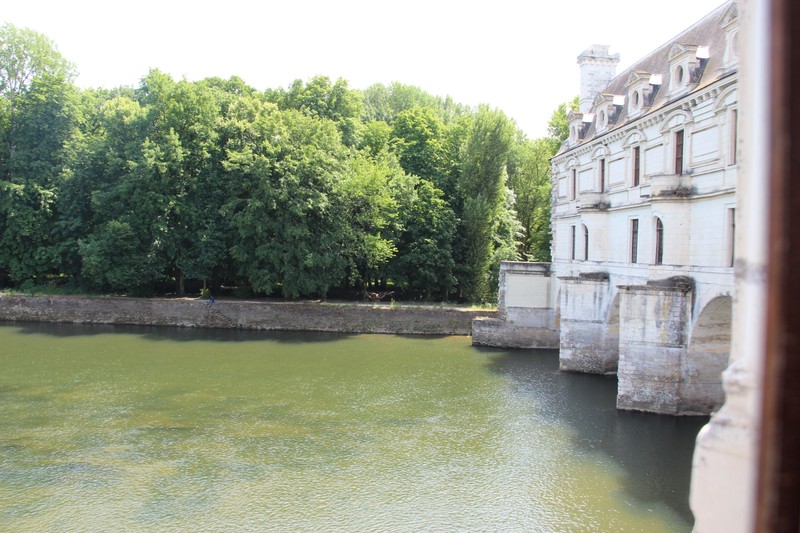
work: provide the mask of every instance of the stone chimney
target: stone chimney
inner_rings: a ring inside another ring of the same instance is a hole
[[[619,61],[619,54],[608,54],[609,46],[605,45],[593,45],[580,54],[577,61],[581,71],[579,106],[580,113],[589,113],[596,96],[601,93],[609,83],[616,75],[616,66]]]

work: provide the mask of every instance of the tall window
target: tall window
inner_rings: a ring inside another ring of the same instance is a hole
[[[663,264],[663,249],[664,245],[663,234],[663,224],[660,218],[656,218],[655,231],[655,255],[654,262],[657,266]]]
[[[606,168],[605,159],[599,159],[599,192],[605,192],[606,174]]]
[[[631,219],[631,244],[630,257],[631,263],[637,263],[638,255],[638,243],[639,223],[639,219]]]
[[[588,229],[586,225],[583,225],[584,241],[584,260],[588,261],[589,257],[589,233]]]
[[[575,261],[576,257],[576,226],[572,224],[571,229],[571,246],[570,259]]]
[[[640,184],[641,165],[640,154],[640,147],[636,145],[633,149],[633,175],[632,186],[639,186]]]
[[[726,256],[727,266],[733,267],[735,259],[735,233],[736,229],[735,212],[735,208],[727,208],[728,218],[728,235],[727,252]]]
[[[674,169],[676,175],[682,175],[684,169],[683,165],[684,155],[684,129],[679,131],[675,132],[675,162]]]
[[[570,200],[575,200],[576,196],[577,186],[577,174],[576,169],[572,169],[571,173],[570,190]]]
[[[733,165],[737,163],[738,118],[738,111],[735,109],[730,111],[730,134],[729,159],[729,164]]]

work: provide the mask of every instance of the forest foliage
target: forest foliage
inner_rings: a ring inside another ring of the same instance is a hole
[[[145,75],[137,88],[79,90],[73,83],[75,69],[45,36],[7,24],[0,28],[0,286],[66,285],[79,290],[139,295],[196,292],[202,287],[235,287],[237,293],[293,298],[363,296],[371,292],[395,293],[396,297],[481,302],[493,299],[501,260],[550,260],[550,159],[562,141],[558,125],[566,108],[555,110],[550,137],[529,140],[502,111],[485,106],[471,108],[398,82],[353,91],[345,80],[321,76],[260,92],[239,79],[176,80],[155,69]]]

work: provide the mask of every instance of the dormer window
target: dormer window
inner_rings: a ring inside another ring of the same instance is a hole
[[[603,133],[615,124],[621,107],[624,102],[624,97],[612,94],[600,93],[595,99],[593,105],[595,120],[595,133]]]
[[[587,127],[593,118],[591,114],[583,114],[570,109],[567,118],[570,133],[568,141],[571,147],[581,142],[586,132]]]
[[[726,44],[723,59],[723,65],[726,67],[734,67],[738,62],[739,57],[738,42],[738,12],[736,3],[732,3],[722,20],[721,29],[725,31],[726,39]]]
[[[684,72],[683,66],[679,65],[674,69],[675,82],[677,86],[682,86],[685,81]]]
[[[628,107],[628,117],[634,117],[642,113],[645,109],[649,108],[661,83],[661,76],[653,75],[648,72],[640,71],[632,71],[628,77],[627,84],[629,102]]]
[[[669,53],[668,57],[670,68],[670,72],[669,95],[675,96],[689,91],[699,80],[702,74],[703,69],[709,58],[709,47],[685,44],[679,43],[675,43]]]

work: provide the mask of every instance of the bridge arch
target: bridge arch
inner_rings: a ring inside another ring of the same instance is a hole
[[[719,409],[724,401],[724,393],[722,385],[722,373],[729,364],[732,318],[732,297],[726,294],[713,297],[702,308],[695,321],[684,359],[682,371],[683,378],[681,399],[684,404],[682,411],[688,414],[707,414]]]

